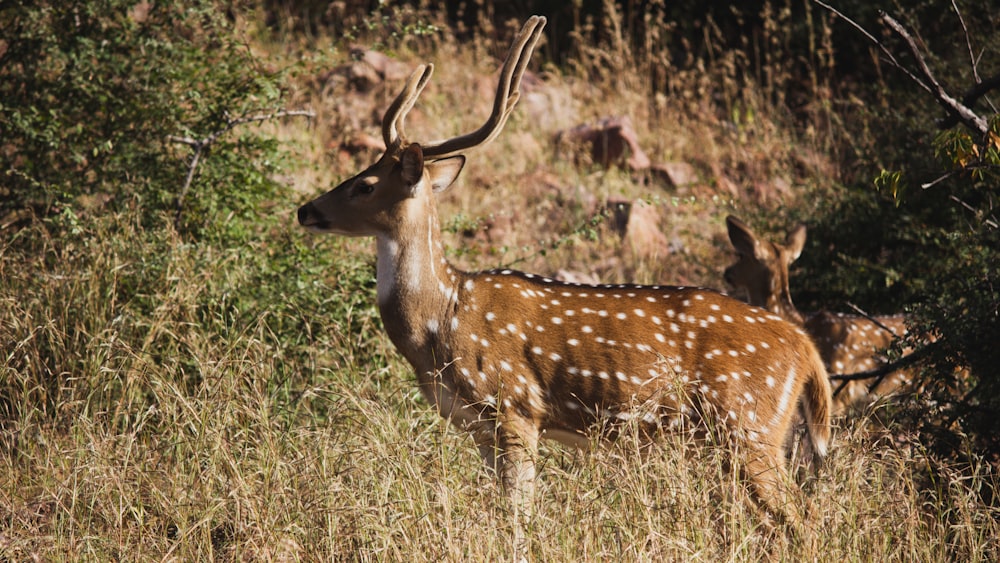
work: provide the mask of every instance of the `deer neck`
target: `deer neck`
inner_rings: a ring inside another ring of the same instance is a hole
[[[777,297],[772,299],[768,307],[772,312],[786,319],[799,325],[804,325],[804,320],[793,303],[788,289],[786,284],[784,289],[778,293]]]
[[[377,236],[377,301],[386,331],[397,348],[421,373],[433,369],[433,365],[422,365],[434,359],[433,349],[438,340],[438,330],[443,328],[457,299],[457,282],[458,274],[445,259],[436,210],[433,205],[428,205],[419,213],[406,214],[391,233]],[[410,200],[403,205],[415,205],[420,201]]]

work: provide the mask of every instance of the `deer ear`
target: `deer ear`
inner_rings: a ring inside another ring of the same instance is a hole
[[[787,247],[791,257],[790,262],[793,262],[799,258],[804,247],[807,231],[805,225],[799,225],[787,237],[785,246]]]
[[[424,161],[423,152],[419,144],[413,143],[405,148],[401,154],[400,159],[402,170],[402,178],[407,186],[414,186],[422,179],[424,168]]]
[[[730,215],[726,219],[728,233],[731,243],[738,253],[748,256],[758,257],[757,249],[758,245],[756,237],[745,224],[734,216]]]
[[[427,164],[427,169],[429,174],[431,186],[435,193],[440,193],[447,189],[456,180],[466,161],[465,156],[460,155],[435,161]]]

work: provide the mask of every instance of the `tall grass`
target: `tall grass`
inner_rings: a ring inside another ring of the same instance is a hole
[[[193,255],[180,253],[166,260],[164,271],[174,282],[154,295],[170,306],[152,310],[155,321],[136,328],[135,338],[124,329],[95,330],[75,355],[80,366],[63,373],[52,417],[17,396],[20,407],[4,427],[0,551],[10,560],[153,559],[186,560],[495,560],[508,557],[511,522],[493,479],[481,469],[471,440],[453,431],[418,397],[402,363],[394,358],[367,363],[349,355],[351,334],[330,337],[326,345],[340,347],[338,362],[328,360],[329,349],[309,352],[317,368],[284,358],[295,350],[273,339],[273,316],[263,314],[231,324],[224,303],[204,303],[194,285],[177,283],[192,276]],[[797,499],[808,508],[811,523],[796,541],[767,533],[720,451],[672,437],[643,453],[627,438],[614,447],[584,454],[551,446],[540,459],[540,489],[531,526],[533,555],[539,560],[790,560],[995,561],[1000,533],[996,509],[981,502],[983,491],[997,487],[996,477],[981,467],[973,471],[934,467],[920,454],[874,438],[859,426],[841,431],[828,464]],[[5,343],[19,333],[10,321],[16,317],[22,326],[38,326],[66,343],[81,326],[63,323],[43,301],[23,304],[4,326]],[[8,389],[36,380],[33,367],[50,361],[42,339],[27,335],[14,352],[35,362],[7,366]],[[46,292],[48,299],[73,298],[98,311],[115,276],[109,272],[82,290],[72,283]],[[5,304],[27,297],[10,290],[19,284],[4,255]],[[121,257],[108,241],[94,248],[94,263]],[[388,351],[379,337],[365,342],[379,358]],[[206,307],[201,323],[182,312]]]
[[[0,552],[6,559],[75,560],[495,560],[509,557],[511,521],[494,480],[481,468],[472,440],[450,429],[418,395],[408,369],[373,329],[370,312],[339,312],[334,319],[320,310],[300,310],[295,298],[251,302],[235,294],[239,284],[261,277],[256,262],[237,252],[219,257],[217,249],[182,244],[172,232],[144,233],[125,215],[106,218],[76,240],[47,241],[44,227],[21,235],[37,239],[31,254],[6,248],[0,260],[5,352],[0,494]],[[810,523],[797,540],[767,531],[721,451],[671,435],[644,453],[628,437],[612,447],[584,454],[549,445],[540,460],[540,490],[530,531],[537,560],[786,560],[987,561],[998,556],[999,510],[986,502],[999,483],[987,466],[945,467],[921,453],[853,424],[839,431],[831,457],[816,478],[806,478],[798,501],[807,508]],[[340,284],[300,290],[319,293],[328,304],[350,302],[352,292],[372,293],[345,280]],[[288,337],[288,315],[319,318],[300,342]],[[342,272],[350,273],[356,248],[323,244]]]

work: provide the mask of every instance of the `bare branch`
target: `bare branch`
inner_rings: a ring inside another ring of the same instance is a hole
[[[877,368],[865,371],[848,374],[829,374],[829,378],[834,381],[841,381],[845,382],[849,381],[869,379],[885,377],[888,374],[913,365],[922,360],[929,355],[929,349],[937,343],[931,343],[922,348],[902,357],[895,361],[887,363]]]
[[[969,108],[973,107],[978,100],[993,90],[1000,88],[1000,73],[978,83],[963,94],[962,103]],[[959,119],[953,114],[949,114],[945,119],[941,120],[938,124],[940,129],[948,129],[959,123]]]
[[[940,182],[945,180],[957,174],[959,172],[954,170],[948,172],[944,174],[938,178],[929,182],[922,183],[921,186],[922,189],[928,189],[932,187]]]
[[[886,58],[890,64],[905,74],[919,86],[930,93],[947,112],[948,118],[940,127],[947,128],[960,122],[984,137],[988,130],[988,122],[970,109],[970,93],[977,93],[971,100],[977,99],[993,88],[1000,86],[1000,76],[990,79],[991,85],[981,83],[960,102],[949,95],[935,78],[913,38],[905,28],[889,15],[882,11],[880,19],[905,41],[919,69],[918,75],[901,64],[887,47],[859,24],[831,6],[820,0],[812,1],[846,21],[873,43]]]
[[[921,73],[929,86],[931,92],[948,113],[954,116],[962,123],[982,136],[986,135],[988,131],[988,125],[986,120],[976,114],[966,106],[948,94],[935,78],[914,40],[907,30],[893,18],[884,12],[880,19],[903,38],[915,60]]]
[[[883,330],[893,335],[894,339],[899,339],[900,335],[896,334],[893,330],[878,320],[877,318],[870,315],[865,311],[856,305],[850,302],[845,303],[857,313],[865,318]]]
[[[170,135],[166,138],[171,142],[176,143],[187,144],[193,147],[198,147],[200,143],[196,140],[189,137],[182,137]]]
[[[304,116],[311,120],[316,114],[311,110],[278,110],[267,114],[246,115],[236,118],[228,118],[224,127],[199,140],[184,136],[168,135],[167,140],[173,143],[184,144],[192,147],[194,152],[189,163],[185,181],[181,188],[176,201],[175,224],[179,224],[185,198],[190,188],[197,167],[200,161],[202,153],[214,143],[223,135],[240,125],[255,122],[261,122],[283,117],[298,116]]]

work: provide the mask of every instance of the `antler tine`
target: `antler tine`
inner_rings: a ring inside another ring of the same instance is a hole
[[[438,158],[455,153],[484,144],[494,139],[502,129],[519,98],[519,87],[534,48],[539,40],[546,21],[544,16],[532,16],[524,25],[512,45],[501,71],[492,113],[483,126],[473,132],[446,140],[433,142],[422,146],[425,156]]]
[[[417,67],[408,79],[406,84],[386,111],[382,123],[382,131],[387,153],[399,148],[407,143],[403,127],[403,122],[433,73],[433,65],[429,64]]]

